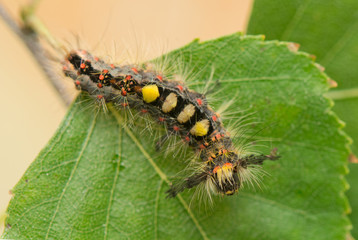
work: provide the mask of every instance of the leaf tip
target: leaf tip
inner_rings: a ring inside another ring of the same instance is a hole
[[[297,52],[299,50],[300,46],[300,44],[292,42],[289,42],[287,45],[288,49],[293,52]]]
[[[325,68],[321,65],[317,63],[315,63],[315,66],[322,72],[326,71],[325,70]],[[311,56],[311,55],[310,54],[310,56]]]
[[[329,85],[330,88],[336,88],[338,85],[338,83],[332,79],[328,78],[327,81]]]
[[[310,54],[309,57],[314,61],[315,61],[317,57],[315,56],[317,55]]]
[[[358,159],[352,152],[349,156],[348,160],[350,163],[354,163],[357,164],[358,163]]]

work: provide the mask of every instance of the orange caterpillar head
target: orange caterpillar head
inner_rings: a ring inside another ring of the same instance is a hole
[[[250,181],[250,179],[244,179],[250,176],[250,174],[245,174],[245,171],[250,171],[248,167],[251,165],[262,165],[264,160],[275,160],[279,158],[274,150],[271,155],[250,155],[240,158],[235,152],[230,152],[217,158],[209,164],[208,162],[202,163],[206,166],[198,172],[187,178],[186,178],[179,182],[172,185],[170,189],[167,191],[168,197],[175,197],[179,193],[187,189],[189,189],[203,183],[206,188],[208,193],[212,192],[224,195],[232,195],[236,193],[244,181]]]
[[[237,192],[240,186],[240,183],[237,171],[237,166],[235,166],[231,163],[229,162],[224,163],[224,164],[216,166],[212,171],[212,173],[210,177],[209,184],[213,184],[215,187],[216,192],[220,193],[224,195],[232,195]],[[213,186],[209,188],[213,189]]]

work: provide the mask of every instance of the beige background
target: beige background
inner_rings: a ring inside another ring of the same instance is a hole
[[[123,49],[140,52],[139,58],[143,58],[143,52],[148,52],[147,57],[152,57],[161,52],[176,48],[188,43],[195,38],[205,40],[244,30],[250,13],[252,0],[116,0],[43,0],[37,14],[46,24],[56,38],[68,41],[75,45],[75,35],[80,35],[80,42],[86,42],[90,49],[95,48],[96,53],[106,54],[113,53],[114,43],[118,49]],[[0,128],[0,213],[2,217],[11,196],[9,192],[21,177],[29,165],[51,137],[66,113],[66,107],[58,96],[21,42],[7,27],[0,18],[0,62],[1,82],[0,107],[1,111]],[[3,0],[2,2],[14,16],[18,16],[19,7],[29,1],[11,0]]]

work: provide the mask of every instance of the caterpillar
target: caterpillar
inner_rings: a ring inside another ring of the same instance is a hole
[[[145,68],[138,68],[133,65],[116,66],[105,62],[84,50],[72,50],[67,54],[63,63],[63,71],[66,76],[72,79],[79,90],[88,92],[90,96],[103,104],[112,103],[118,106],[126,107],[147,113],[157,122],[164,124],[169,134],[178,135],[197,155],[197,166],[194,170],[170,186],[166,196],[172,198],[186,189],[190,189],[199,185],[204,187],[209,194],[234,195],[244,183],[250,180],[252,166],[261,165],[264,160],[275,160],[279,158],[276,154],[276,150],[272,151],[269,155],[257,154],[243,155],[234,144],[230,135],[224,126],[220,115],[211,108],[205,95],[192,90],[180,81],[154,70]]]

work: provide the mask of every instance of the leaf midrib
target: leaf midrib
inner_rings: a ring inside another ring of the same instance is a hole
[[[154,161],[149,154],[140,143],[138,139],[136,138],[132,132],[127,126],[122,124],[123,120],[116,109],[114,108],[112,104],[108,104],[108,108],[112,113],[115,117],[119,125],[122,125],[123,128],[126,133],[132,140],[152,166],[161,179],[167,183],[169,185],[170,185],[170,181],[169,181],[167,176],[159,167]],[[204,240],[209,240],[206,233],[199,223],[195,216],[189,207],[189,206],[179,193],[177,197],[187,212],[202,236]]]

